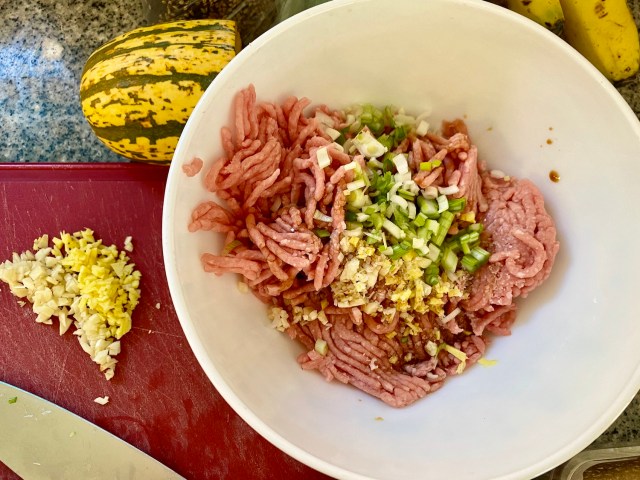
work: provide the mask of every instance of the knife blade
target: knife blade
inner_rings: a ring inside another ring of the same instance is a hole
[[[111,479],[134,480],[159,479],[176,480],[184,478],[153,458],[114,435],[65,409],[37,396],[0,381],[0,461],[25,480],[80,479]]]

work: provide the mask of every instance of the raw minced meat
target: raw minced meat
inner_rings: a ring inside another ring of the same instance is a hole
[[[232,126],[222,128],[221,138],[224,154],[203,171],[205,187],[218,196],[222,203],[206,201],[193,210],[189,231],[207,230],[226,235],[223,251],[202,254],[203,269],[214,274],[238,273],[251,292],[270,306],[269,318],[273,327],[301,343],[304,349],[297,359],[303,369],[319,371],[326,379],[347,383],[396,407],[406,406],[439,389],[448,376],[459,374],[483,357],[492,333],[508,335],[516,315],[515,298],[526,295],[548,277],[558,249],[553,221],[546,211],[541,194],[532,183],[486,169],[463,121],[444,122],[439,132],[431,129],[423,116],[413,117],[402,110],[361,105],[345,110],[333,110],[323,105],[312,107],[309,99],[292,97],[281,103],[258,102],[252,85],[235,96]]]

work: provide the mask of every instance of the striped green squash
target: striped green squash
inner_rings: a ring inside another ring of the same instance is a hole
[[[100,140],[115,152],[135,161],[158,163],[169,163],[185,124],[197,102],[207,87],[224,66],[234,57],[241,46],[235,22],[227,20],[188,20],[143,27],[117,37],[94,52],[85,63],[80,85],[80,97],[83,114]]]

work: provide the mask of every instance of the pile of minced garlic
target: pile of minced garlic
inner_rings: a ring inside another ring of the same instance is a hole
[[[92,230],[87,229],[71,234],[62,232],[59,238],[53,238],[50,245],[48,235],[44,235],[34,241],[33,250],[14,254],[12,259],[0,264],[0,280],[8,284],[12,293],[19,298],[25,298],[32,303],[37,323],[52,324],[54,316],[58,318],[60,335],[65,334],[73,322],[76,329],[74,333],[83,349],[99,367],[109,381],[113,376],[117,361],[114,357],[121,351],[120,338],[131,329],[131,315],[139,300],[140,294],[139,286],[141,274],[130,261],[125,251],[119,251],[115,245],[105,246],[100,239],[96,240]],[[130,252],[134,249],[130,237],[126,237],[123,249]]]

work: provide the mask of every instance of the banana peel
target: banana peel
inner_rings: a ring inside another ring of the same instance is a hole
[[[640,44],[638,30],[626,0],[559,0],[565,15],[564,30],[564,35],[567,42],[583,55],[611,81],[623,80],[632,76],[639,70],[640,62]]]
[[[530,19],[542,25],[563,38],[587,59],[611,81],[624,80],[636,74],[640,67],[640,41],[637,26],[626,0],[490,0]]]
[[[562,34],[565,17],[559,0],[504,0],[504,4],[511,10],[524,16],[547,28],[558,35]]]

